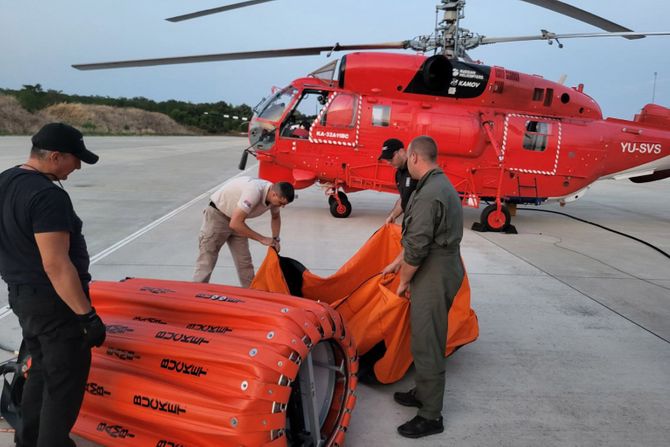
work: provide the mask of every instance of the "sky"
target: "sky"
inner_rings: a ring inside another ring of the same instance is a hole
[[[69,65],[79,63],[328,45],[372,43],[403,40],[433,32],[437,0],[309,0],[281,0],[180,23],[167,22],[163,18],[231,3],[235,0],[159,0],[0,0],[0,88],[20,89],[24,84],[40,84],[45,88],[72,94],[130,97],[141,96],[156,100],[174,99],[195,102],[225,101],[235,105],[244,103],[253,106],[270,93],[273,86],[283,86],[332,60],[322,56],[207,63],[94,71],[77,71]],[[615,38],[563,40],[564,49],[542,42],[511,43],[483,46],[469,52],[471,57],[484,63],[556,80],[565,74],[568,86],[585,85],[585,91],[599,103],[605,116],[630,119],[655,96],[655,103],[670,107],[670,40],[670,36],[630,40]],[[597,28],[518,0],[467,0],[462,27],[490,37],[538,34],[541,28],[557,33],[600,32]],[[663,0],[565,0],[576,6],[637,31],[670,31],[670,2]]]

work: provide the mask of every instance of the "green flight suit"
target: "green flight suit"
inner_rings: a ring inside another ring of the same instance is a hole
[[[460,255],[460,243],[463,232],[463,212],[458,194],[441,169],[436,168],[425,174],[420,180],[405,212],[403,223],[402,241],[405,262],[418,268],[410,283],[411,301],[410,313],[411,335],[411,347],[416,373],[416,396],[423,405],[417,414],[430,420],[441,416],[445,386],[445,356],[448,312],[464,278],[464,269]]]

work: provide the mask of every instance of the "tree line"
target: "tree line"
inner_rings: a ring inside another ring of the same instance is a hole
[[[250,118],[252,114],[252,108],[245,104],[234,106],[223,101],[212,103],[192,103],[183,101],[171,100],[157,102],[144,97],[124,98],[115,98],[99,96],[91,96],[73,95],[50,89],[44,90],[40,84],[33,85],[23,85],[22,90],[0,89],[0,94],[15,96],[23,108],[32,113],[52,105],[62,103],[75,103],[101,105],[117,107],[132,107],[148,111],[162,113],[170,117],[183,126],[199,129],[206,133],[212,134],[235,133],[242,131],[246,132],[248,123],[241,118]],[[231,119],[235,115],[239,119]],[[223,115],[228,115],[228,119]]]

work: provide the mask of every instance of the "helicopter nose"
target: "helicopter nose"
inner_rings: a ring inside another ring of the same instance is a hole
[[[260,141],[262,134],[263,130],[261,126],[258,125],[251,122],[248,134],[250,143],[251,145],[255,145]]]
[[[267,151],[274,145],[276,129],[272,124],[253,120],[250,124],[248,136],[250,144],[254,149]]]

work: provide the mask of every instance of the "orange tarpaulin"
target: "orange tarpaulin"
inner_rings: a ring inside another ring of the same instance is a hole
[[[385,354],[374,366],[375,377],[382,383],[391,383],[401,379],[413,361],[410,349],[409,300],[395,294],[399,281],[397,277],[384,278],[378,273],[400,253],[400,226],[393,224],[388,224],[379,229],[335,274],[325,278],[320,277],[306,270],[302,274],[302,297],[323,301],[333,306],[342,316],[357,345],[359,355],[365,354],[382,340],[386,348]],[[450,355],[458,348],[475,340],[478,336],[478,324],[476,314],[470,307],[470,285],[466,274],[449,312],[446,356]],[[269,249],[265,259],[258,271],[251,287],[260,290],[289,293],[289,286],[280,265],[280,258],[274,250]]]

